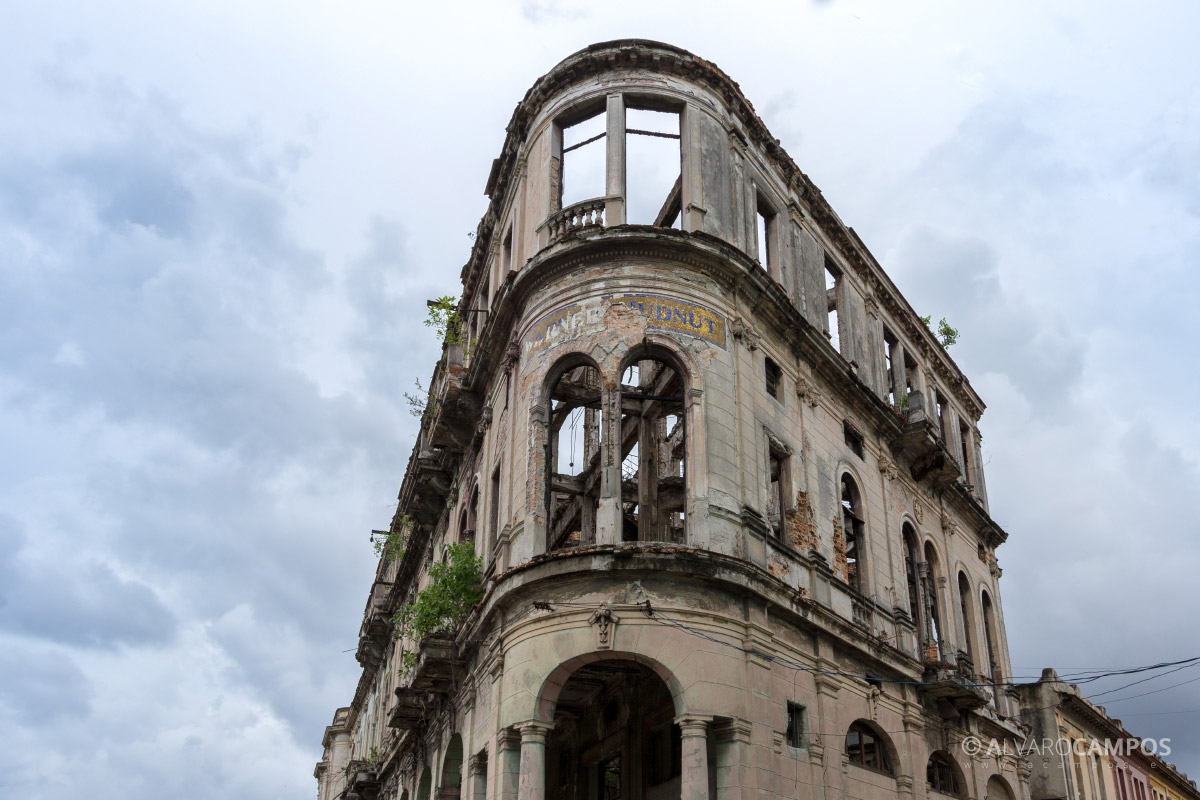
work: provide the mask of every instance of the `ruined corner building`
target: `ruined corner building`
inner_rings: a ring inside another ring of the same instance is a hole
[[[989,516],[977,426],[984,404],[943,347],[859,239],[780,146],[733,81],[712,63],[670,45],[628,39],[595,45],[570,56],[537,81],[516,108],[485,186],[490,202],[464,269],[458,329],[450,328],[392,523],[409,535],[403,558],[381,561],[367,600],[357,653],[363,672],[350,705],[335,712],[316,771],[320,799],[463,800],[768,800],[772,798],[919,800],[936,794],[983,800],[1028,799],[1029,765],[1015,754],[1020,736],[994,553],[1007,535]],[[419,594],[450,545],[465,541],[481,559],[483,597],[446,635],[396,639],[390,617]],[[1003,756],[969,757],[962,745],[968,736],[1009,743]]]

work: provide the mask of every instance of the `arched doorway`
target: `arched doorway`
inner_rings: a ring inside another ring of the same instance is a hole
[[[647,667],[632,661],[613,659],[592,662],[576,669],[561,689],[554,707],[553,726],[546,744],[546,800],[679,800],[681,789],[681,733],[674,721],[676,713],[670,690],[661,677]]]

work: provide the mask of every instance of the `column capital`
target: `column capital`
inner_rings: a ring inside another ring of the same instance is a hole
[[[695,737],[706,737],[709,725],[715,718],[711,715],[685,714],[674,717],[674,721],[681,729],[682,738]]]
[[[530,743],[544,744],[549,733],[555,727],[551,724],[537,720],[523,721],[512,726],[519,731],[522,745]]]

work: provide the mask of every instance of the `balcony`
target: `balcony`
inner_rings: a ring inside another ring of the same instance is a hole
[[[408,687],[400,687],[395,690],[396,704],[391,711],[388,718],[389,727],[404,731],[415,729],[421,724],[425,713],[425,692]]]
[[[460,664],[457,654],[457,648],[452,638],[448,636],[430,636],[420,642],[415,666],[412,672],[410,685],[413,689],[443,694],[450,692],[453,687],[456,667]]]
[[[380,785],[377,774],[373,766],[364,761],[354,760],[349,763],[346,768],[346,788],[344,796],[347,800],[375,800],[378,796]]]
[[[390,641],[393,628],[386,606],[387,600],[392,584],[388,582],[377,581],[373,586],[368,599],[363,621],[360,627],[358,647],[356,653],[356,660],[366,669],[374,670],[378,668],[385,654]]]
[[[922,404],[920,395],[912,395],[908,407],[896,410],[905,422],[900,434],[892,445],[897,457],[909,460],[911,474],[916,481],[928,480],[934,487],[946,486],[960,477],[959,467],[944,441],[935,420],[927,414]]]
[[[429,421],[427,447],[462,453],[470,443],[482,414],[483,402],[479,395],[464,388],[464,383],[467,373],[461,344],[448,345],[443,361],[434,377],[427,413]]]
[[[927,685],[921,687],[922,691],[930,697],[947,702],[957,713],[987,706],[991,696],[986,689],[978,685],[980,681],[973,675],[970,660],[960,653],[960,662],[955,665],[940,661],[927,663],[923,679]]]
[[[550,216],[539,229],[542,248],[591,230],[599,230],[604,227],[606,206],[612,198],[600,197],[582,201],[566,207]]]

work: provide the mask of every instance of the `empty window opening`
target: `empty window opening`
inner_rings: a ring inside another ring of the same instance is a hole
[[[789,747],[800,748],[804,746],[805,724],[805,706],[789,701],[786,706],[787,716],[787,726],[785,734],[785,740]]]
[[[684,412],[684,384],[682,376],[665,362],[646,358],[624,372],[620,389],[621,403],[620,440],[622,531],[622,541],[657,541],[682,543],[685,539],[686,422]]]
[[[560,209],[581,201],[603,197],[606,193],[606,114],[602,112],[562,129],[562,157],[560,183]]]
[[[937,792],[953,796],[961,796],[961,786],[957,777],[957,772],[952,761],[949,756],[942,752],[936,752],[931,756],[927,766],[927,784],[930,789]]]
[[[791,462],[789,453],[775,441],[768,439],[768,459],[769,481],[767,504],[767,520],[776,539],[784,541],[787,503],[791,496],[790,483]]]
[[[769,358],[765,358],[765,373],[766,389],[769,395],[778,400],[780,399],[780,387],[782,380],[782,371],[778,364]]]
[[[877,733],[862,723],[854,723],[847,732],[845,751],[850,763],[892,775],[890,760],[882,739]]]
[[[776,213],[762,196],[758,195],[756,199],[756,228],[757,246],[756,251],[757,259],[761,267],[770,273],[774,271],[777,260],[773,245],[775,234],[775,227]]]
[[[906,577],[910,616],[914,624],[920,626],[923,616],[920,609],[922,603],[921,574],[920,566],[922,561],[917,543],[917,537],[912,525],[906,522],[903,526],[902,531],[905,553]]]
[[[960,571],[958,578],[960,606],[964,629],[963,649],[968,658],[974,659],[972,640],[974,627],[974,617],[970,583],[965,573]]]
[[[502,275],[506,276],[512,267],[512,261],[513,231],[510,225],[503,240],[502,245],[501,257]],[[503,278],[499,282],[503,282]]]
[[[827,315],[827,326],[826,333],[835,349],[841,352],[838,307],[838,300],[841,276],[839,271],[832,266],[830,258],[826,254],[825,263],[826,295]]]
[[[929,643],[933,645],[935,649],[926,655],[933,660],[940,659],[943,643],[943,631],[939,605],[937,597],[938,573],[938,560],[936,552],[931,542],[925,542],[925,569],[922,577],[928,621],[927,634]]]
[[[974,467],[970,455],[971,445],[971,430],[964,421],[960,421],[959,427],[961,454],[961,461],[964,480],[968,486],[974,484],[973,475]]]
[[[883,334],[887,391],[889,404],[895,406],[897,402],[896,389],[896,360],[898,341],[895,336],[888,328],[884,327]]]
[[[937,419],[938,434],[944,442],[947,437],[948,408],[946,398],[939,392],[935,392],[935,408]]]
[[[490,555],[495,546],[499,536],[500,503],[501,483],[501,470],[499,462],[492,473],[489,491],[490,496],[489,525],[486,558],[490,561]]]
[[[843,534],[845,539],[846,579],[851,588],[860,593],[863,589],[865,577],[864,572],[865,545],[863,541],[864,527],[861,497],[857,485],[848,473],[843,473],[841,480],[841,497]]]
[[[595,512],[600,490],[600,380],[598,370],[589,364],[567,370],[556,381],[550,395],[550,420],[548,440],[547,531],[549,549],[555,549],[592,543],[595,539]]]
[[[463,504],[459,519],[458,543],[472,542],[475,540],[479,494],[478,487],[472,489],[469,501]]]
[[[984,627],[987,664],[983,666],[989,671],[983,678],[995,686],[1002,681],[1001,669],[997,657],[999,651],[995,637],[996,631],[993,607],[989,596],[985,591],[981,596],[981,605]]]
[[[678,112],[626,107],[626,221],[633,224],[645,224],[663,227],[678,227],[680,217],[681,161],[680,116]]]
[[[864,459],[864,442],[862,434],[847,421],[843,421],[843,427],[844,439],[845,443],[854,454],[860,459]]]

